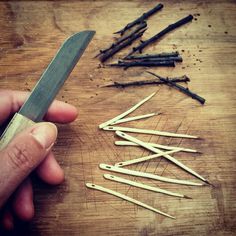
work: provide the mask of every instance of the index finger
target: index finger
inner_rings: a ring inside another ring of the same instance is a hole
[[[0,105],[0,123],[3,123],[9,116],[18,111],[25,101],[29,96],[28,92],[17,91],[5,90],[0,90],[0,96],[1,100]],[[47,114],[45,115],[44,119],[52,122],[63,123],[68,123],[73,121],[77,118],[78,114],[78,113],[77,109],[73,106],[69,104],[59,101],[55,100],[51,105],[48,110]]]

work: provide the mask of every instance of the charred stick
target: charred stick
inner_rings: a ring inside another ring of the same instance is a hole
[[[131,52],[125,57],[125,59],[134,53],[134,52],[139,51],[141,54],[142,52],[142,51],[145,47],[161,38],[163,36],[173,30],[191,21],[192,21],[193,17],[194,16],[190,15],[184,18],[183,18],[175,23],[171,24],[161,31],[149,39],[145,41],[144,41],[138,46],[133,48]]]
[[[153,75],[158,78],[162,81],[166,83],[168,85],[176,88],[180,91],[184,93],[189,96],[198,101],[202,104],[206,103],[205,102],[205,99],[194,93],[189,90],[189,89],[182,86],[172,81],[167,78],[164,78],[154,73],[147,71],[146,72]]]
[[[145,28],[144,30],[143,30],[136,34],[132,35],[132,36],[122,43],[114,47],[110,50],[103,54],[100,58],[101,62],[103,62],[107,60],[107,59],[111,57],[116,53],[122,49],[132,44],[132,42],[141,37],[146,30]]]
[[[154,54],[150,54],[138,55],[134,55],[126,57],[126,60],[142,59],[157,58],[175,57],[181,56],[178,54],[180,53],[176,51],[176,52],[165,53],[164,51],[164,53]]]
[[[159,4],[157,5],[152,9],[145,13],[141,16],[132,22],[128,23],[124,28],[114,33],[114,34],[118,34],[118,33],[122,35],[123,35],[125,31],[133,27],[133,26],[142,22],[148,18],[155,13],[163,8],[163,4]]]
[[[109,47],[106,49],[100,50],[100,51],[95,57],[95,58],[105,53],[111,49],[117,46],[126,40],[130,38],[141,30],[147,27],[147,23],[145,21],[143,22],[139,25],[137,25],[139,26],[127,35],[127,36],[119,38],[118,40]]]
[[[114,84],[112,84],[104,86],[105,87],[121,87],[123,88],[131,86],[136,86],[149,85],[154,84],[158,85],[166,83],[166,82],[155,79],[151,80],[145,80],[135,81],[124,83],[118,82],[114,82]],[[170,78],[168,79],[172,82],[185,82],[185,83],[190,81],[190,79],[185,75],[180,77],[174,78]]]
[[[141,58],[126,60],[127,61],[132,61],[145,62],[143,61],[147,62],[162,61],[169,61],[182,62],[182,58],[181,56],[177,56],[175,57],[165,57],[149,58]]]
[[[109,66],[118,67],[125,67],[123,68],[128,69],[130,67],[137,67],[141,66],[146,67],[155,67],[160,66],[171,67],[175,67],[175,65],[174,61],[151,61],[145,62],[147,61],[138,62],[140,61],[129,62],[125,62],[121,61],[123,62],[119,62],[115,64],[109,64]]]
[[[116,42],[116,44],[119,44],[127,39],[131,37],[135,34],[139,32],[141,30],[147,27],[147,25],[146,21],[144,21],[140,23],[137,27],[137,28],[132,31],[126,36],[119,38]]]

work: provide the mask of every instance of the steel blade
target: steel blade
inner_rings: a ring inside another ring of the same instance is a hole
[[[75,66],[93,37],[96,31],[84,31],[75,34],[66,40],[57,53],[47,68],[34,88],[31,94],[21,108],[19,112],[22,115],[32,120],[33,121],[38,122],[42,120],[48,109],[53,100]]]

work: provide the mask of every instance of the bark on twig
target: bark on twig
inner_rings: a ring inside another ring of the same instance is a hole
[[[159,4],[157,5],[152,9],[145,13],[141,16],[132,22],[128,23],[124,28],[114,33],[115,34],[119,34],[123,35],[125,31],[133,27],[133,26],[142,22],[148,18],[155,13],[163,8],[163,4]]]
[[[162,37],[166,34],[175,29],[191,21],[192,21],[193,17],[194,16],[190,15],[184,18],[183,18],[175,23],[171,24],[161,31],[149,39],[145,41],[144,41],[138,46],[133,48],[131,52],[125,57],[125,59],[131,55],[135,52],[137,51],[141,53],[142,53],[142,50],[147,46],[156,41]]]
[[[157,84],[155,85],[165,84],[166,82],[155,79],[151,80],[144,80],[128,82],[124,83],[120,82],[114,82],[114,84],[112,84],[104,86],[105,87],[115,87],[119,88],[119,87],[123,88],[133,86],[139,86],[146,85]],[[185,83],[190,81],[190,79],[185,75],[183,75],[183,76],[175,78],[170,78],[168,79],[172,82],[185,82]]]
[[[104,62],[111,57],[116,53],[122,49],[132,44],[132,42],[141,37],[145,31],[147,29],[145,29],[143,30],[138,33],[133,35],[128,39],[122,43],[113,48],[105,53],[100,57],[101,62]]]
[[[120,61],[120,62],[112,64],[108,64],[108,66],[117,67],[124,67],[124,69],[128,69],[130,67],[160,67],[175,67],[175,65],[174,61],[143,61],[139,62],[139,61],[130,62]]]
[[[184,93],[189,96],[198,101],[202,104],[206,103],[205,102],[205,99],[196,94],[192,92],[187,88],[184,87],[180,85],[175,83],[176,82],[170,81],[167,77],[167,79],[160,76],[154,73],[147,71],[146,72],[153,75],[158,78],[162,81],[166,83],[168,85],[176,88],[180,91]]]
[[[129,56],[125,58],[126,60],[141,59],[159,58],[177,57],[181,55],[178,54],[180,53],[176,51],[177,52],[173,52],[167,53],[165,52],[157,54],[151,54],[135,55]]]
[[[131,62],[129,61],[144,62],[152,62],[165,61],[169,61],[182,62],[183,60],[181,56],[177,56],[175,57],[167,57],[151,58],[146,58],[134,59],[124,60],[127,61]]]
[[[130,38],[141,30],[147,27],[147,23],[145,21],[143,22],[139,25],[132,31],[124,37],[118,38],[116,42],[112,43],[113,44],[109,47],[105,49],[101,50],[100,51],[95,57],[95,58],[107,52],[113,48],[117,47],[120,44],[126,40]]]

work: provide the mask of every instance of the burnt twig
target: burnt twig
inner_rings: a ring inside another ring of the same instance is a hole
[[[126,60],[141,59],[159,58],[173,57],[177,57],[181,55],[178,54],[180,53],[176,51],[176,52],[165,53],[165,52],[157,54],[151,54],[135,55],[129,56],[125,58]]]
[[[163,8],[163,4],[159,4],[157,5],[152,9],[145,13],[141,16],[132,22],[128,23],[124,28],[114,33],[115,34],[121,33],[119,34],[123,35],[125,31],[133,27],[133,26],[142,22],[148,18],[155,13]]]
[[[128,46],[133,43],[132,42],[141,37],[146,30],[145,28],[144,30],[143,30],[138,33],[133,35],[125,41],[124,42],[120,44],[103,54],[100,58],[101,62],[104,62],[105,61],[119,51],[127,46]]]
[[[147,23],[145,21],[143,22],[137,26],[137,28],[135,29],[126,36],[124,37],[119,38],[118,40],[109,47],[105,49],[101,50],[100,51],[95,57],[95,58],[101,55],[102,54],[103,54],[115,47],[116,47],[120,44],[126,40],[130,38],[141,30],[147,27]]]
[[[175,67],[175,65],[174,61],[135,61],[129,62],[121,61],[115,64],[108,64],[108,66],[119,67],[125,67],[123,68],[128,69],[130,67],[140,67],[138,66],[147,67],[157,67],[161,66],[170,67]]]
[[[165,61],[169,61],[182,62],[182,58],[181,56],[177,56],[175,57],[165,57],[149,58],[140,58],[129,60],[127,61],[131,61],[146,62]]]
[[[134,81],[125,83],[119,82],[114,82],[114,84],[112,84],[104,86],[105,87],[121,87],[123,88],[131,86],[136,86],[149,85],[154,84],[158,85],[166,83],[166,82],[155,79],[151,79],[153,80],[146,80]],[[172,82],[185,82],[185,83],[190,81],[190,79],[185,75],[180,77],[174,78],[170,78],[168,79]]]
[[[166,82],[167,85],[177,88],[178,90],[184,93],[189,96],[198,101],[202,104],[206,103],[205,102],[205,99],[194,93],[189,90],[189,89],[182,86],[172,81],[167,78],[164,78],[152,72],[146,71],[148,73],[152,75],[153,75],[161,80],[161,81]]]
[[[125,59],[134,53],[134,52],[139,51],[141,54],[142,52],[142,51],[145,47],[159,39],[166,34],[175,29],[189,22],[194,18],[192,17],[194,16],[190,15],[186,17],[185,17],[173,24],[171,24],[161,31],[149,39],[145,41],[144,41],[138,46],[133,48],[131,52],[125,57]]]

